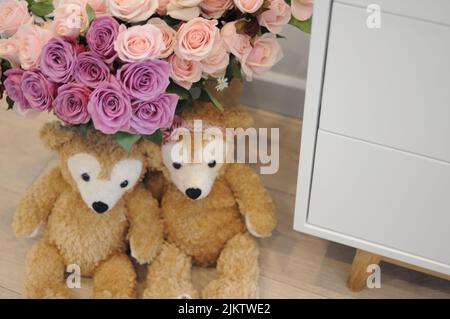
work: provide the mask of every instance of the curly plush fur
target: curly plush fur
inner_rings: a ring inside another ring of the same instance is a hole
[[[276,223],[274,206],[270,196],[257,175],[248,167],[242,164],[223,164],[217,171],[213,186],[205,197],[194,200],[185,195],[185,190],[172,181],[177,171],[193,169],[202,165],[207,170],[205,163],[184,165],[175,172],[156,145],[148,144],[149,166],[161,174],[153,172],[148,179],[148,187],[156,197],[161,197],[161,206],[165,229],[166,241],[160,253],[148,270],[147,287],[144,293],[145,298],[169,298],[196,297],[200,295],[193,287],[191,280],[191,263],[201,266],[211,266],[217,263],[218,279],[208,284],[201,294],[205,298],[256,298],[258,294],[258,249],[255,241],[250,234],[259,237],[269,237]],[[186,109],[182,116],[188,121],[202,119],[206,124],[230,127],[245,127],[251,124],[251,118],[239,108],[227,108],[223,114],[210,105],[202,104],[195,107]],[[182,182],[189,183],[189,179]]]
[[[57,123],[52,123],[44,126],[41,132],[41,137],[45,144],[59,153],[60,165],[34,183],[22,200],[15,214],[13,226],[16,235],[27,236],[34,234],[41,225],[45,227],[43,238],[34,246],[27,258],[25,281],[25,296],[29,298],[70,298],[71,294],[64,281],[64,273],[67,265],[74,264],[79,265],[82,276],[94,276],[93,298],[131,298],[136,296],[136,275],[131,259],[125,254],[127,238],[130,244],[131,254],[141,263],[150,262],[158,252],[163,242],[163,227],[157,202],[142,185],[116,186],[121,196],[106,212],[97,213],[87,205],[86,199],[80,194],[80,182],[70,169],[70,160],[79,154],[99,164],[98,171],[86,184],[96,179],[102,186],[111,183],[110,176],[117,173],[117,163],[124,160],[136,160],[143,164],[138,166],[137,179],[141,179],[144,173],[144,150],[136,144],[129,155],[111,137],[89,130],[85,139],[73,129],[64,127]],[[126,167],[121,174],[128,174]],[[98,193],[103,190],[99,186]]]

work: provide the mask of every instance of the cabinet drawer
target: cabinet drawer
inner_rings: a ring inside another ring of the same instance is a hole
[[[382,13],[387,12],[396,14],[435,22],[445,24],[450,24],[450,1],[446,0],[433,0],[429,1],[419,0],[339,0],[335,2],[345,3],[366,8],[373,3],[379,5]]]
[[[450,134],[450,27],[385,13],[381,15],[382,20],[381,29],[370,29],[366,27],[367,14],[365,9],[334,2],[332,13],[320,116],[320,128],[348,136],[445,161],[450,161],[450,145],[448,141]],[[428,1],[427,6],[435,7],[435,3]]]
[[[308,224],[368,242],[372,245],[381,245],[386,250],[392,249],[414,257],[414,260],[423,260],[427,263],[438,265],[440,271],[450,274],[450,251],[448,247],[450,240],[450,165],[407,153],[325,132],[319,130],[318,135],[314,169],[311,188],[309,212],[307,218]]]

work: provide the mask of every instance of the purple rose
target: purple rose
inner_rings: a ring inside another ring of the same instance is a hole
[[[21,69],[10,69],[6,71],[5,70],[4,74],[7,78],[4,82],[4,86],[7,94],[14,102],[18,103],[21,110],[24,111],[31,108],[23,94],[21,85],[22,83],[22,79],[24,71]]]
[[[88,88],[81,84],[75,83],[69,83],[61,86],[58,90],[57,96],[53,103],[53,109],[56,116],[68,124],[73,124],[73,125],[86,123],[90,120],[90,116],[87,110],[87,106],[89,101],[89,97],[91,92]]]
[[[116,76],[125,92],[133,98],[143,101],[150,101],[156,98],[166,90],[169,84],[170,67],[168,62],[160,60],[146,60],[148,61],[125,64],[118,70]]]
[[[25,71],[22,77],[22,84],[21,86],[24,96],[28,102],[31,108],[37,111],[50,111],[52,107],[52,103],[54,99],[56,92],[56,84],[48,80],[41,71],[35,69],[33,70]]]
[[[157,129],[162,128],[169,127],[173,120],[178,100],[178,96],[175,94],[170,94],[162,93],[157,99],[148,102],[136,100],[132,102],[133,113],[131,119],[130,133],[148,135],[153,134]]]
[[[121,131],[128,131],[130,126],[130,121],[132,114],[131,102],[129,97],[123,92],[119,83],[113,78],[111,82],[101,82],[98,86],[92,93],[88,105],[88,111],[90,114],[95,128],[106,134],[112,134]]]
[[[113,18],[108,16],[104,16],[95,19],[92,23],[86,36],[88,45],[92,51],[104,59],[106,63],[112,63],[117,55],[117,53],[114,48],[114,42],[116,41],[119,29],[119,23]]]
[[[108,81],[110,76],[110,70],[108,66],[104,63],[100,57],[91,52],[83,52],[77,56],[74,71],[74,77],[76,81],[81,83],[91,88],[95,88],[99,83],[104,81]]]
[[[66,83],[72,81],[75,64],[75,58],[76,54],[74,44],[65,40],[62,38],[54,38],[47,43],[44,47],[41,54],[41,62],[40,66],[42,73],[55,83]]]

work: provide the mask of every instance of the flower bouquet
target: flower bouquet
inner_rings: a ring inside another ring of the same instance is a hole
[[[171,125],[175,114],[187,105],[197,100],[212,102],[218,109],[223,108],[214,91],[225,91],[233,78],[249,80],[262,75],[283,57],[279,41],[283,26],[289,23],[308,33],[310,29],[313,0],[94,0],[0,0],[0,55],[2,72],[0,86],[0,98],[5,91],[8,107],[28,117],[41,112],[52,112],[67,125],[79,127],[81,134],[90,126],[105,134],[112,134],[127,151],[140,137],[160,143],[162,136],[161,130]]]

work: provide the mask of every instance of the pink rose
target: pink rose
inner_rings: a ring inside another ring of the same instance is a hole
[[[0,39],[0,58],[7,60],[11,65],[14,69],[20,66],[19,50],[19,44],[16,38],[17,37],[9,37],[11,38],[4,39]]]
[[[313,0],[292,0],[291,3],[292,15],[297,19],[301,21],[305,21],[312,17],[313,9]]]
[[[271,68],[278,62],[282,59],[283,55],[281,47],[278,42],[275,35],[270,33],[266,33],[260,37],[255,40],[252,50],[247,53],[243,57],[241,62],[242,72],[248,81],[252,80],[254,76],[261,76]]]
[[[264,2],[264,0],[234,0],[234,2],[236,6],[241,12],[248,13],[254,13],[258,10],[260,9]]]
[[[127,22],[139,22],[147,20],[151,16],[153,15],[158,7],[158,0],[106,0],[107,5],[112,16],[113,16]]]
[[[280,33],[285,25],[290,21],[291,17],[291,9],[289,5],[283,0],[271,0],[269,10],[264,11],[262,14],[258,16],[258,21],[260,25],[265,27],[271,32],[276,34]]]
[[[203,0],[170,0],[166,7],[167,13],[172,18],[184,21],[189,21],[199,16],[200,14],[200,10],[199,5]]]
[[[175,42],[175,40],[177,32],[171,27],[163,20],[159,18],[153,18],[148,21],[149,24],[153,25],[159,29],[162,33],[162,37],[164,44],[165,48],[160,52],[159,58],[166,58],[172,54],[174,50]]]
[[[156,11],[160,16],[163,16],[167,14],[167,7],[170,1],[171,0],[159,0],[159,5]]]
[[[0,37],[9,37],[16,33],[20,26],[25,24],[29,24],[33,22],[33,17],[29,14],[27,1],[21,0],[0,0]]]
[[[16,35],[19,47],[19,55],[22,68],[26,70],[39,66],[41,53],[44,46],[49,42],[52,37],[52,33],[48,30],[33,24],[23,25],[25,26],[20,27]]]
[[[86,9],[87,0],[60,0],[57,4],[54,12],[55,16],[52,27],[53,27],[53,33],[57,36],[61,36],[74,38],[78,36],[80,32],[86,30],[89,25],[89,20]]]
[[[202,77],[202,73],[201,66],[199,62],[190,60],[186,60],[180,57],[175,54],[171,55],[168,60],[170,64],[171,70],[170,77],[179,85],[188,90],[191,88],[192,84],[199,81]]]
[[[230,52],[235,56],[238,61],[241,61],[243,56],[252,49],[250,41],[251,39],[249,35],[243,34],[238,34],[236,31],[236,23],[240,21],[235,21],[226,24],[221,31],[221,37],[225,44],[229,52]]]
[[[233,7],[233,0],[205,0],[199,4],[202,11],[202,15],[206,17],[206,18],[210,18],[219,19],[225,12]]]
[[[106,0],[87,0],[88,3],[95,12],[96,14],[96,16],[105,15],[108,11],[107,5],[106,4]]]
[[[229,63],[229,55],[226,49],[225,43],[221,40],[214,48],[210,55],[205,59],[200,61],[201,66],[203,72],[213,77],[217,78],[225,75],[226,70]]]
[[[175,52],[184,59],[198,61],[207,58],[218,41],[220,37],[219,30],[217,27],[217,20],[209,20],[199,17],[198,17],[182,25],[178,31],[177,36],[177,43],[175,47]]]
[[[157,58],[165,48],[163,39],[163,35],[159,28],[151,24],[147,24],[145,25],[140,25],[131,27],[127,29],[124,25],[121,25],[119,29],[119,34],[113,48],[117,51],[119,57],[122,61],[129,62],[142,61]]]

